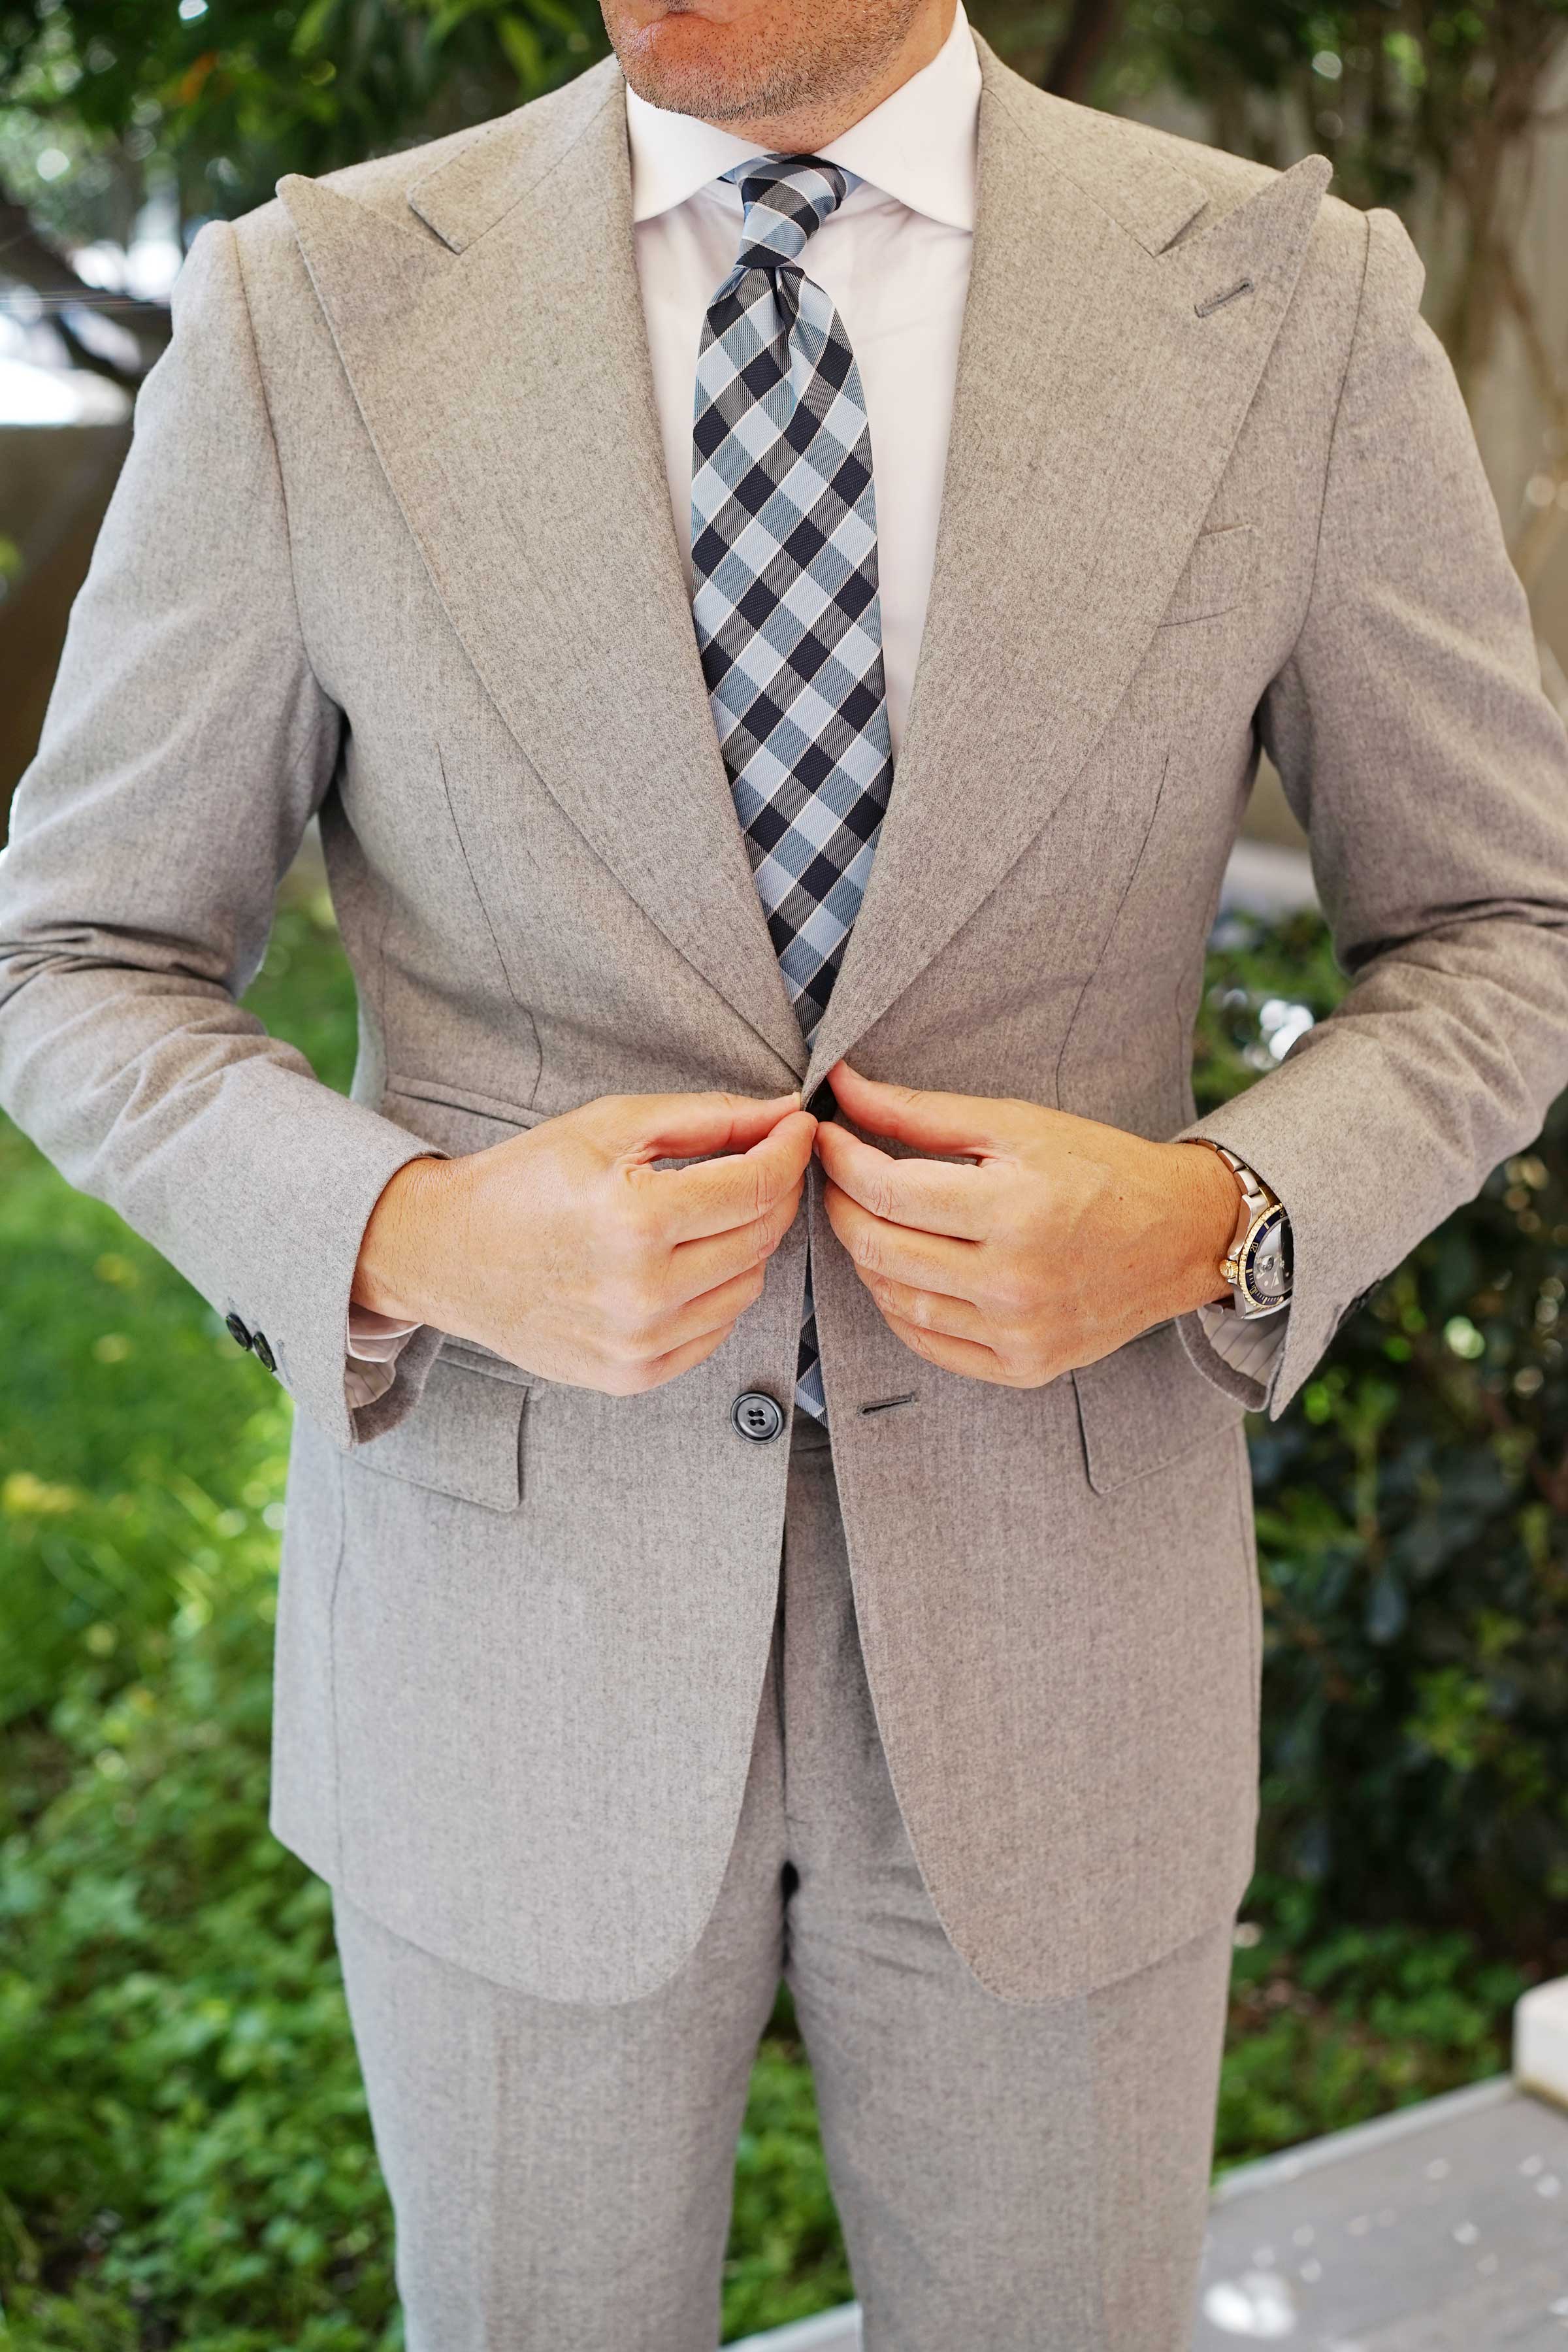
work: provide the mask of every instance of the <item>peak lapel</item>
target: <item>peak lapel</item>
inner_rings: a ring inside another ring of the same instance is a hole
[[[1118,218],[1106,206],[1106,184],[1121,165],[1103,127],[1027,89],[983,50],[979,204],[933,580],[906,737],[868,890],[810,1059],[808,1091],[879,1016],[982,903],[1049,818],[1109,721],[1145,652],[1209,508],[1294,286],[1330,167],[1310,157],[1207,228],[1171,243],[1205,202],[1201,186],[1161,162],[1114,184]],[[1250,290],[1211,310],[1204,306],[1247,278]]]
[[[635,268],[622,83],[604,68],[542,106],[508,118],[408,191],[413,212],[383,213],[318,183],[290,177],[279,185],[371,438],[452,624],[500,714],[561,807],[657,926],[797,1075],[805,1058],[752,878],[710,714],[671,516]]]

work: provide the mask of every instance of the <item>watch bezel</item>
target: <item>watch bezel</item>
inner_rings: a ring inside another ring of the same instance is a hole
[[[1258,1254],[1265,1239],[1288,1220],[1282,1203],[1271,1202],[1253,1223],[1235,1255],[1237,1269],[1235,1287],[1243,1305],[1254,1317],[1279,1311],[1290,1303],[1291,1290],[1288,1288],[1283,1297],[1266,1296],[1258,1289],[1252,1276]]]

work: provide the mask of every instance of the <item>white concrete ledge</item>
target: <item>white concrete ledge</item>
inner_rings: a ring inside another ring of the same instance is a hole
[[[729,2346],[728,2352],[860,2352],[861,2338],[858,2306],[852,2304]]]
[[[1514,2013],[1513,2074],[1521,2087],[1568,2107],[1568,1979],[1557,1979],[1533,1988],[1518,2001]]]
[[[1297,848],[1243,838],[1237,840],[1230,855],[1222,887],[1221,907],[1270,919],[1318,907],[1319,901],[1307,852]]]
[[[1419,2102],[1233,2168],[1215,2182],[1211,2201],[1216,2209],[1241,2196],[1289,2185],[1320,2167],[1365,2154],[1417,2133],[1458,2123],[1511,2098],[1517,2085],[1510,2076],[1500,2075]]]

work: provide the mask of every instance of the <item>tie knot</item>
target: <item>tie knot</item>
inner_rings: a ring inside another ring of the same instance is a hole
[[[812,156],[759,156],[729,170],[721,177],[740,187],[744,209],[741,247],[735,268],[772,268],[797,262],[809,238],[841,203],[857,179],[839,166]]]

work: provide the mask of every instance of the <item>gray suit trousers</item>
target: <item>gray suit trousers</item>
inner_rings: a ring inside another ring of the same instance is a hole
[[[742,1817],[718,1903],[689,1960],[651,1996],[619,2005],[537,2000],[459,1969],[396,1937],[339,1895],[337,1936],[379,2151],[395,2207],[410,2352],[714,2352],[735,2146],[752,2056],[783,1974],[791,1986],[816,2079],[826,2155],[872,2352],[1184,2352],[1192,2328],[1232,1936],[1223,1925],[1142,1970],[1077,1999],[1012,2003],[984,1990],[952,1946],[921,1882],[894,1795],[864,1675],[827,1433],[797,1419],[792,1444],[779,1603]]]

